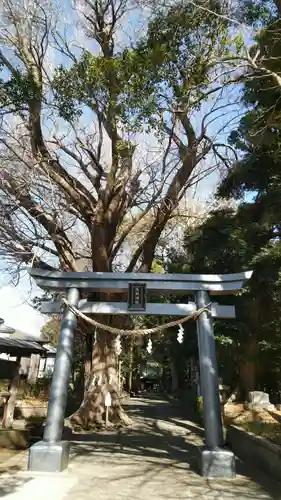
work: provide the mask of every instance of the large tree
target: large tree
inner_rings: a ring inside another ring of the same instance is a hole
[[[63,19],[56,2],[3,0],[1,8],[2,30],[0,61],[2,72],[0,96],[1,115],[0,134],[0,250],[6,261],[20,268],[23,264],[67,270],[112,271],[118,267],[126,271],[150,271],[159,240],[169,220],[189,187],[224,162],[225,145],[217,143],[215,120],[220,116],[217,133],[224,128],[223,117],[232,104],[223,95],[224,74],[214,69],[222,57],[229,52],[226,22],[224,18],[199,11],[188,0],[154,13],[148,22],[144,18],[145,34],[132,41],[122,33],[134,5],[126,0],[84,0],[69,6],[70,19],[63,25],[56,24],[56,18]],[[92,368],[81,407],[76,415],[76,421],[85,426],[102,420],[104,392],[111,391],[113,399],[113,418],[123,419],[117,395],[116,356],[112,336],[100,332],[96,343],[92,347],[91,362]],[[124,258],[128,239],[137,229],[139,233],[129,259]],[[221,2],[210,0],[209,7],[221,13]],[[136,18],[136,10],[130,22]]]

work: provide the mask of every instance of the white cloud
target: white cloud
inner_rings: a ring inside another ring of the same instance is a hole
[[[40,331],[42,327],[47,320],[47,317],[45,317],[28,304],[26,300],[27,295],[18,288],[12,285],[7,285],[0,288],[0,317],[4,319],[6,325],[22,331],[26,333],[31,337],[39,339],[40,335]]]

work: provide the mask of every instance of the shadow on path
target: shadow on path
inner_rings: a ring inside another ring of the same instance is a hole
[[[170,402],[157,396],[138,398],[130,401],[126,408],[134,421],[132,428],[115,432],[103,432],[94,434],[72,435],[72,458],[81,462],[86,461],[110,467],[128,464],[124,469],[124,473],[115,477],[108,477],[107,482],[117,482],[127,479],[139,477],[141,486],[156,479],[157,474],[164,469],[168,475],[172,477],[173,471],[187,471],[181,477],[180,481],[186,481],[187,485],[199,483],[197,485],[208,484],[215,495],[209,498],[222,498],[220,484],[228,484],[234,496],[228,498],[247,498],[251,499],[264,498],[281,499],[281,484],[257,470],[237,460],[237,474],[242,476],[238,485],[237,480],[227,481],[207,480],[199,477],[199,448],[203,443],[204,431],[194,420],[194,415],[175,402]],[[241,492],[239,488],[244,487],[249,478],[261,487],[264,492],[271,495],[259,497],[254,484],[248,493]],[[130,468],[132,463],[136,465],[134,469]],[[140,466],[138,471],[138,462]]]
[[[31,479],[20,476],[16,474],[21,470],[21,467],[16,465],[6,467],[1,465],[0,470],[0,498],[4,497],[13,493],[15,493],[20,490],[21,487]]]
[[[77,436],[71,446],[72,455],[100,461],[114,464],[126,460],[136,463],[139,461],[146,464],[149,477],[144,477],[144,479],[149,479],[153,473],[157,473],[158,468],[181,468],[190,469],[197,472],[198,454],[198,449],[194,444],[187,442],[183,436],[174,436],[157,425],[157,422],[152,422],[147,428],[139,428],[129,429],[116,433],[89,435],[83,435]],[[140,472],[140,476],[144,474],[143,467]]]

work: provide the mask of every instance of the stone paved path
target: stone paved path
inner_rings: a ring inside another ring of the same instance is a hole
[[[129,410],[134,422],[133,428],[117,433],[98,434],[94,436],[77,436],[77,440],[72,443],[71,460],[68,471],[57,475],[32,474],[25,472],[27,453],[21,454],[19,465],[9,463],[14,469],[0,467],[0,496],[8,500],[31,500],[35,496],[40,500],[130,500],[167,500],[186,499],[231,500],[262,499],[281,500],[281,485],[264,475],[259,471],[252,471],[242,463],[237,464],[238,477],[234,480],[220,481],[202,479],[197,472],[198,446],[202,445],[202,430],[193,423],[183,418],[183,411],[175,404],[154,397],[131,400],[129,404]]]

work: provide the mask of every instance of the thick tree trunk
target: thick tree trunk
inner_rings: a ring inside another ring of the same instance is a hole
[[[171,361],[171,368],[172,386],[172,391],[175,392],[177,391],[179,387],[179,383],[178,372],[175,361],[173,358]]]
[[[85,344],[85,352],[84,373],[84,384],[86,390],[88,386],[88,384],[91,378],[92,368],[92,350],[93,338],[92,334],[87,333],[86,335]]]
[[[123,410],[120,403],[118,387],[118,359],[114,349],[114,336],[103,332],[98,334],[98,341],[93,347],[92,366],[92,370],[86,386],[83,401],[79,408],[70,418],[71,423],[75,428],[77,426],[84,429],[88,429],[96,427],[101,427],[105,425],[105,397],[110,392],[112,405],[109,409],[109,423],[113,425],[129,425],[131,421]]]
[[[249,341],[246,347],[245,357],[240,367],[239,380],[239,388],[240,398],[243,400],[247,400],[250,391],[253,391],[257,389],[256,385],[257,373],[257,363],[259,350],[259,346],[255,337],[253,335]]]
[[[129,348],[129,364],[128,383],[128,390],[129,394],[130,394],[132,390],[133,374],[133,356],[134,342],[133,338],[130,339]]]
[[[280,17],[281,15],[281,0],[275,0],[275,4],[277,8],[279,15]]]

